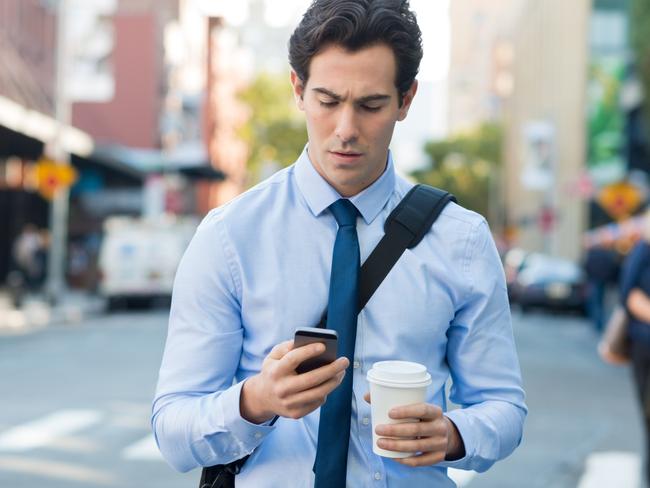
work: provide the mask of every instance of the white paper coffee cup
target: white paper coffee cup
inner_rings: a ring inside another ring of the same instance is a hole
[[[377,444],[378,437],[375,431],[377,425],[386,424],[394,424],[414,421],[410,419],[404,419],[396,420],[389,418],[388,413],[394,407],[424,402],[426,398],[426,391],[431,382],[431,377],[424,365],[415,362],[399,361],[383,361],[374,363],[372,369],[366,374],[370,386],[373,446],[373,452],[383,457],[396,458],[404,458],[413,455],[414,453],[391,451],[379,448]]]

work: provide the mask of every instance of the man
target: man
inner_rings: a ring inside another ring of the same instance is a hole
[[[586,307],[588,315],[592,322],[597,333],[602,333],[604,327],[606,314],[605,310],[605,306],[607,287],[610,283],[616,283],[619,269],[618,256],[616,251],[601,245],[587,249],[584,264],[584,268],[587,278],[587,302]]]
[[[650,480],[650,314],[650,209],[646,210],[644,226],[641,238],[626,257],[623,263],[620,280],[620,299],[628,317],[628,335],[630,342],[630,359],[639,408],[645,429],[645,439],[646,445],[644,463],[646,480]]]
[[[297,326],[314,326],[340,291],[334,284],[339,235],[344,228],[353,235],[359,262],[363,262],[382,237],[384,221],[412,185],[395,174],[389,146],[395,123],[405,118],[417,90],[416,76],[421,56],[421,34],[407,1],[315,0],[290,39],[291,80],[297,105],[305,113],[309,141],[297,162],[206,217],[185,254],[176,277],[169,330],[151,422],[162,454],[177,470],[227,463],[252,453],[236,480],[238,487],[455,486],[446,473],[447,466],[483,471],[510,453],[520,442],[526,410],[512,333],[503,271],[484,218],[450,203],[420,245],[405,252],[357,318],[354,355],[298,376],[294,370],[301,362],[322,352],[316,345],[293,349],[291,339]],[[395,419],[410,419],[404,424],[376,427],[383,449],[417,453],[399,461],[374,455],[366,374],[374,362],[391,359],[424,363],[434,379],[425,403],[405,406],[391,413]],[[445,382],[452,377],[451,400],[463,407],[446,413]],[[350,415],[331,415],[345,391]],[[345,433],[345,442],[330,443],[328,434]],[[341,206],[351,213],[347,223],[340,217]],[[358,269],[350,266],[346,287]]]

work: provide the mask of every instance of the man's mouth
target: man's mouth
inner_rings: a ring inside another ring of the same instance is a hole
[[[333,154],[340,157],[347,158],[354,158],[358,157],[362,155],[362,153],[355,152],[341,151],[329,151]]]

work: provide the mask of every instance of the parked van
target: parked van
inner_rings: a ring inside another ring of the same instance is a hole
[[[155,220],[150,220],[128,217],[109,217],[104,224],[104,236],[100,250],[99,258],[100,278],[99,291],[107,300],[109,310],[114,308],[132,298],[168,299],[171,295],[175,273],[181,258],[198,225],[198,219],[193,217],[166,216]]]

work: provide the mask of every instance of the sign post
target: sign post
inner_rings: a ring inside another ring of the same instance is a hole
[[[48,258],[48,269],[46,285],[46,291],[49,302],[53,304],[59,302],[62,294],[65,290],[65,274],[67,229],[69,206],[69,185],[54,185],[50,210],[50,221],[51,245]],[[65,92],[65,79],[68,72],[67,65],[69,59],[67,41],[67,6],[68,0],[59,0],[57,16],[56,75],[55,104],[55,113],[58,124],[58,129],[51,146],[50,151],[62,174],[67,173],[65,168],[69,168],[69,156],[64,149],[62,141],[64,127],[70,122],[70,105]],[[56,174],[55,170],[52,174]]]

